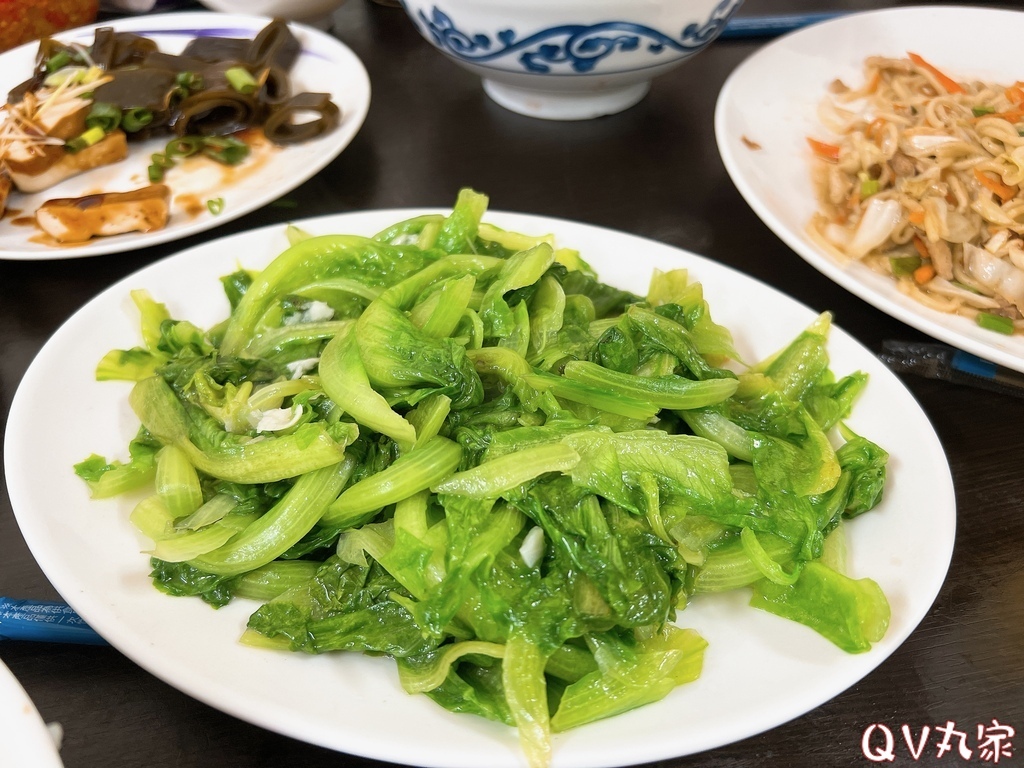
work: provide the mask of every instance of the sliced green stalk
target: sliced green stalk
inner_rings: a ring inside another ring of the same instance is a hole
[[[290,345],[321,341],[333,338],[339,334],[344,332],[356,321],[349,319],[343,320],[331,320],[309,323],[294,324],[268,330],[261,334],[259,338],[249,345],[248,353],[254,357],[269,357],[285,349]]]
[[[192,560],[190,564],[202,571],[225,576],[235,576],[268,564],[296,543],[313,528],[331,503],[335,500],[354,470],[355,462],[349,458],[339,463],[303,474],[286,494],[268,511],[249,525],[227,544]]]
[[[687,424],[695,434],[718,443],[732,456],[746,462],[752,461],[754,448],[753,439],[747,431],[724,416],[713,411],[687,411],[680,414]]]
[[[137,383],[129,396],[131,406],[147,430],[162,443],[179,447],[198,470],[222,479],[247,484],[271,482],[299,476],[317,469],[336,464],[344,458],[344,449],[359,433],[355,425],[335,425],[336,440],[322,422],[304,424],[291,434],[231,446],[207,453],[196,447],[189,438],[189,420],[184,408],[168,385],[158,376]]]
[[[321,292],[334,292],[348,294],[364,299],[368,302],[377,298],[383,290],[353,279],[341,278],[324,278],[326,279],[312,281],[293,292],[295,295],[304,296],[314,295]]]
[[[170,319],[170,315],[165,305],[154,300],[147,290],[141,289],[130,291],[130,296],[140,313],[142,339],[147,349],[152,352],[156,351],[162,335],[161,330],[163,322]]]
[[[307,582],[315,576],[321,563],[304,560],[278,560],[240,575],[231,582],[232,592],[234,596],[265,602],[271,600],[289,590]]]
[[[200,530],[191,530],[179,532],[175,535],[157,540],[153,549],[149,554],[166,562],[185,562],[213,551],[226,544],[234,537],[259,518],[256,513],[235,514],[227,515],[219,521],[211,524]]]
[[[222,519],[234,509],[239,504],[235,498],[225,493],[218,493],[197,509],[194,513],[176,521],[175,530],[179,531],[199,529],[217,522]]]
[[[439,436],[433,438],[422,446],[403,455],[387,468],[362,480],[344,491],[335,503],[331,505],[321,521],[324,526],[350,526],[363,522],[367,515],[373,513],[387,505],[396,503],[439,483],[457,468],[462,456],[462,449],[457,443]]]
[[[174,526],[174,518],[158,495],[154,494],[140,501],[133,509],[129,516],[129,520],[142,534],[155,542],[175,535]]]
[[[651,378],[617,372],[588,361],[570,361],[564,367],[564,374],[566,378],[605,389],[612,392],[649,401],[660,408],[677,409],[692,409],[716,404],[729,398],[737,389],[739,380],[726,378],[697,381],[678,376],[670,376]]]
[[[271,383],[261,387],[252,393],[247,400],[247,404],[250,409],[263,411],[282,407],[284,398],[292,396],[311,389],[317,389],[320,385],[319,379],[312,376],[303,376],[299,378]]]
[[[497,243],[507,250],[513,252],[523,251],[542,243],[546,243],[553,248],[555,244],[555,237],[551,234],[539,236],[533,236],[505,230],[483,221],[479,226],[478,234],[480,239]]]
[[[156,479],[156,491],[175,519],[190,515],[203,505],[203,496],[198,475],[184,451],[174,445],[169,445],[160,450],[157,456]]]
[[[694,593],[707,592],[721,592],[746,586],[762,578],[762,573],[747,553],[740,540],[736,539],[715,549],[708,554],[703,565],[694,576],[693,589]],[[765,553],[777,563],[786,562],[794,556],[798,546],[770,534],[762,534],[757,538]]]
[[[416,440],[416,430],[407,420],[391,409],[384,397],[371,387],[360,357],[353,330],[355,326],[351,326],[328,343],[322,352],[319,367],[321,385],[329,397],[358,423],[374,431],[392,437],[403,451],[410,449]]]
[[[457,473],[431,488],[435,493],[459,495],[482,499],[496,498],[537,477],[549,472],[564,472],[573,468],[580,460],[579,454],[571,447],[562,443],[550,443],[533,446],[484,463],[470,469]]]
[[[426,334],[434,338],[442,338],[452,335],[469,303],[476,281],[472,275],[466,275],[462,278],[448,281],[431,298],[436,297],[436,303],[422,325],[421,330]]]
[[[749,528],[742,528],[740,532],[740,539],[744,551],[763,576],[774,584],[783,585],[789,585],[795,583],[800,576],[801,568],[797,567],[791,572],[786,572],[779,563],[774,560],[765,550],[754,531]]]
[[[551,727],[544,671],[546,660],[538,646],[518,632],[513,632],[506,643],[504,660],[502,666],[502,678],[507,702],[518,730],[520,743],[530,768],[546,768],[550,765],[551,749]]]
[[[440,686],[445,680],[454,663],[467,654],[481,655],[501,659],[506,652],[503,644],[480,641],[464,641],[447,645],[429,656],[427,662],[413,665],[402,659],[398,659],[399,680],[404,690],[410,694],[427,692]]]
[[[443,394],[435,393],[422,400],[406,417],[409,422],[416,429],[416,438],[415,447],[419,447],[439,433],[451,410],[451,399]]]
[[[659,407],[649,400],[613,393],[607,390],[547,373],[536,371],[522,379],[526,384],[539,390],[550,391],[557,397],[592,406],[598,409],[630,418],[642,420],[649,420],[657,414]]]

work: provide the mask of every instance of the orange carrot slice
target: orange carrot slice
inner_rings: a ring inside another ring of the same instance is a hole
[[[965,93],[965,89],[957,82],[943,73],[925,60],[918,54],[908,52],[908,56],[914,64],[931,73],[947,92],[957,94]]]
[[[1018,187],[1014,186],[1010,186],[982,171],[975,167],[974,172],[975,177],[990,191],[997,195],[1000,199],[1004,203],[1015,197],[1018,191]]]
[[[1004,93],[1006,97],[1011,103],[1019,105],[1024,101],[1024,89],[1021,88],[1019,83],[1008,87],[1005,89]]]
[[[928,282],[936,276],[936,271],[931,264],[922,264],[921,266],[914,270],[913,275],[914,281],[920,285]]]
[[[813,152],[818,156],[831,161],[838,161],[840,150],[839,146],[819,141],[807,136],[807,141]]]

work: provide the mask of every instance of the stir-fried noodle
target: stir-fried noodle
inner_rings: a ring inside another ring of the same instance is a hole
[[[832,142],[807,139],[816,157],[814,179],[821,206],[807,228],[814,240],[841,259],[859,259],[873,269],[896,279],[900,290],[934,309],[975,318],[981,326],[1005,333],[1024,332],[1024,135],[1024,82],[1006,86],[977,81],[957,82],[914,54],[905,59],[867,58],[865,83],[856,91],[836,80],[818,110],[824,128],[841,138]]]

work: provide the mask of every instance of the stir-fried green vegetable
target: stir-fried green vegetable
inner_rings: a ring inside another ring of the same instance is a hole
[[[750,586],[755,607],[801,622],[849,652],[865,651],[886,632],[890,607],[876,583],[842,574],[841,521],[874,508],[882,496],[887,454],[842,425],[867,378],[858,372],[837,380],[828,367],[826,314],[778,353],[737,373],[731,334],[713,320],[700,287],[681,270],[654,274],[646,298],[600,284],[580,255],[536,238],[481,224],[487,198],[466,189],[449,216],[424,216],[398,223],[376,237],[302,237],[260,273],[239,272],[222,280],[233,310],[228,320],[206,332],[176,319],[143,291],[132,295],[142,314],[142,347],[106,355],[97,378],[135,380],[130,402],[142,425],[126,464],[92,456],[76,468],[98,498],[155,482],[156,494],[138,505],[131,520],[153,540],[153,582],[171,595],[198,595],[217,607],[237,597],[261,600],[242,641],[259,646],[312,653],[345,650],[391,655],[404,685],[454,711],[471,713],[516,726],[531,766],[548,764],[551,734],[656,701],[700,674],[705,641],[675,623],[679,609],[714,592]]]

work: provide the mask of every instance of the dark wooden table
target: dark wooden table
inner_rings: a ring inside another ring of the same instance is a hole
[[[839,323],[875,352],[886,339],[922,340],[923,336],[837,287],[785,247],[751,212],[732,185],[715,149],[712,119],[717,93],[728,74],[764,41],[719,42],[693,62],[657,80],[646,100],[622,114],[589,122],[554,124],[509,113],[484,96],[478,79],[450,64],[421,40],[401,10],[352,0],[336,14],[334,33],[360,56],[372,77],[373,97],[367,122],[350,147],[321,173],[288,196],[304,215],[407,206],[448,206],[462,185],[488,192],[494,208],[533,212],[616,228],[702,253],[772,284],[817,310],[833,310]],[[811,768],[870,764],[861,752],[861,735],[872,722],[914,730],[953,721],[963,731],[997,719],[1018,729],[1014,754],[1000,763],[1024,766],[1024,400],[911,376],[905,381],[929,415],[947,451],[956,487],[959,519],[955,551],[946,584],[924,622],[897,652],[868,677],[824,706],[769,732],[704,754],[657,763],[675,768],[778,765]],[[62,755],[68,768],[222,768],[375,766],[382,763],[312,747],[247,724],[197,702],[155,678],[109,647],[83,647],[4,642],[0,656],[24,685],[46,720],[60,722],[66,731]],[[0,262],[0,410],[4,424],[20,377],[48,337],[80,306],[116,280],[161,257],[210,238],[295,217],[295,209],[269,207],[202,236],[134,253],[67,261]],[[21,538],[5,488],[0,487],[0,594],[20,598],[58,599]],[[822,9],[814,0],[750,0],[745,14]],[[859,10],[892,5],[881,0],[829,1],[828,8]],[[962,763],[954,752],[937,761],[933,739],[920,763]],[[896,750],[895,765],[916,765],[904,747]]]

